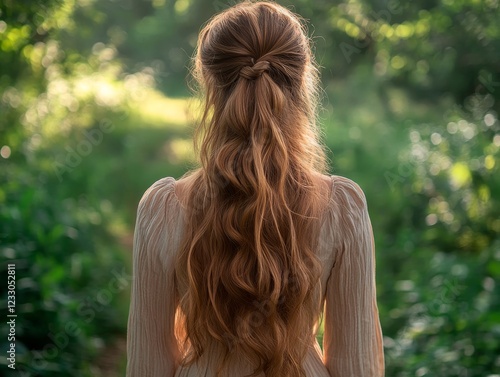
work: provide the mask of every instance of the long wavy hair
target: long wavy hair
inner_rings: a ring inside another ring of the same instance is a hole
[[[224,357],[218,364],[217,375],[221,375],[231,354],[243,355],[255,365],[253,376],[261,372],[268,376],[305,377],[302,362],[313,339],[321,310],[318,286],[321,267],[315,253],[319,232],[319,221],[325,206],[325,198],[318,186],[318,175],[325,172],[326,160],[316,124],[318,74],[303,21],[286,8],[270,2],[246,2],[231,7],[212,18],[200,32],[193,70],[203,96],[204,110],[195,133],[195,152],[199,155],[201,166],[187,175],[193,175],[185,213],[186,227],[175,270],[180,294],[179,316],[177,324],[178,336],[182,338],[183,364],[188,365],[197,361],[214,341],[224,348]]]

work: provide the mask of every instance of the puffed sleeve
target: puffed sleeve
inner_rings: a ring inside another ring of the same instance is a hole
[[[169,248],[169,219],[175,214],[169,213],[174,193],[173,179],[169,177],[161,180],[152,185],[144,194],[139,204],[134,236],[133,257],[133,274],[127,336],[127,362],[126,377],[174,377],[178,359],[178,348],[174,334],[175,314],[177,303],[176,289],[174,283],[174,273],[172,252]]]
[[[333,266],[326,286],[323,347],[324,351],[324,362],[331,377],[384,377],[384,359],[382,335],[376,298],[375,271],[375,255],[373,234],[364,193],[357,184],[346,178],[334,176],[332,198],[334,205],[336,236]]]

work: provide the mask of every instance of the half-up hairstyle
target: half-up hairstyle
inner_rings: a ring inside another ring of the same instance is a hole
[[[178,329],[182,332],[184,365],[195,363],[214,343],[224,350],[224,356],[218,364],[217,375],[221,375],[231,356],[245,357],[255,368],[253,376],[261,372],[270,377],[305,377],[302,362],[313,340],[320,311],[319,279],[321,267],[316,257],[321,215],[325,207],[325,194],[319,189],[318,176],[326,170],[325,154],[315,125],[318,79],[307,34],[300,19],[287,9],[271,2],[243,2],[215,16],[201,31],[194,61],[194,73],[204,97],[204,110],[195,133],[195,150],[200,158],[201,167],[191,173],[193,180],[187,201],[185,234],[177,260],[176,275],[179,286],[180,302]]]

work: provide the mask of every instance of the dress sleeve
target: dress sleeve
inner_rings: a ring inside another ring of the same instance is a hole
[[[373,234],[364,193],[356,183],[343,177],[337,177],[333,182],[332,199],[334,203],[333,209],[335,238],[334,263],[326,285],[324,334],[323,343],[325,365],[332,377],[384,377],[384,359],[382,335],[376,298],[375,271],[375,256]]]
[[[173,377],[176,369],[178,358],[178,349],[176,339],[174,334],[175,312],[177,304],[177,297],[175,293],[173,259],[168,246],[169,230],[168,218],[174,214],[168,213],[169,204],[172,200],[174,186],[172,180],[166,178],[155,183],[147,190],[139,203],[134,237],[133,256],[133,274],[127,336],[127,362],[126,377]]]

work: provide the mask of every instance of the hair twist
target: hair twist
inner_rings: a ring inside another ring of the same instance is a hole
[[[263,73],[268,71],[270,67],[270,63],[268,61],[262,60],[261,61],[257,61],[253,66],[244,66],[240,71],[240,77],[242,77],[248,80],[253,80],[261,76]]]

